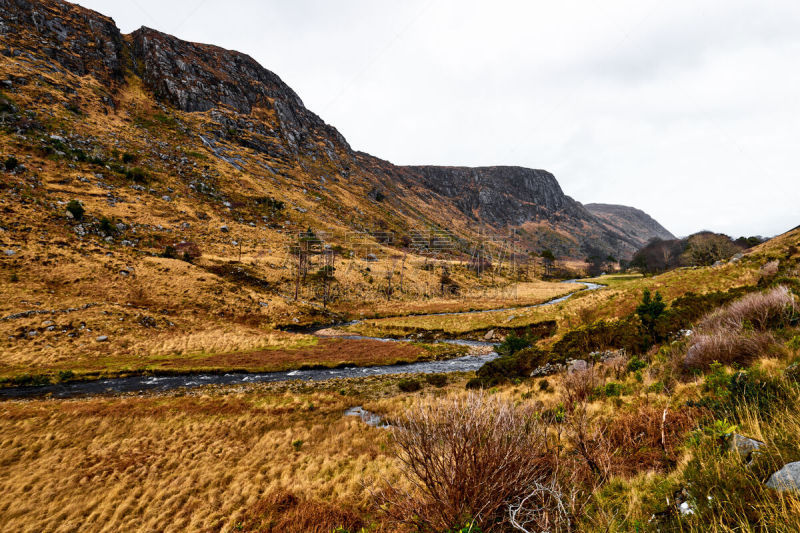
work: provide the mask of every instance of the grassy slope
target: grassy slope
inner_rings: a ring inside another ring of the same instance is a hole
[[[425,387],[421,393],[398,394],[396,376],[309,384],[290,383],[202,389],[141,397],[14,401],[0,403],[2,439],[0,443],[0,490],[7,496],[0,505],[2,521],[17,531],[39,531],[80,524],[85,529],[234,530],[255,531],[269,513],[271,497],[289,489],[297,498],[284,512],[294,517],[310,514],[323,521],[339,512],[353,513],[371,526],[370,531],[398,531],[374,514],[365,482],[383,478],[400,487],[404,483],[397,466],[387,454],[390,444],[385,430],[368,427],[356,418],[342,418],[343,409],[357,404],[389,416],[419,402],[464,394],[465,377],[452,377],[448,388]],[[596,490],[578,525],[584,531],[653,531],[652,514],[662,512],[688,478],[702,480],[691,458],[700,458],[700,472],[710,472],[733,485],[755,483],[751,497],[731,492],[734,502],[751,501],[777,530],[790,531],[798,526],[800,500],[790,495],[779,497],[762,489],[754,471],[746,469],[738,458],[721,453],[712,437],[697,432],[668,441],[668,449],[677,459],[673,467],[651,462],[654,455],[647,447],[619,449],[610,455],[615,472]],[[667,411],[667,426],[685,410],[686,402],[710,396],[702,376],[674,384],[669,394],[663,393],[663,375],[670,352],[684,348],[679,344],[657,353],[648,367],[637,373],[609,374],[603,381],[616,384],[611,394],[602,394],[591,401],[587,411],[608,421]],[[702,289],[685,283],[688,276],[701,276],[710,283],[715,272],[726,274],[719,287],[753,275],[753,268],[772,257],[785,256],[787,245],[800,241],[800,232],[754,251],[751,264],[744,263],[740,279],[725,269],[676,272],[666,276],[647,279],[604,278],[611,290],[636,292],[657,282],[664,288]],[[769,422],[754,413],[741,421],[738,431],[776,446],[800,440],[800,401],[778,412],[779,423]],[[559,408],[565,388],[562,376],[549,376],[547,390],[541,390],[541,379],[500,387],[493,392],[520,403],[536,402],[540,409]],[[717,521],[709,522],[708,515],[681,519],[682,531],[729,531],[720,524],[732,517],[716,510]],[[788,352],[789,359],[765,359],[755,362],[765,373],[777,376],[796,353]],[[283,531],[308,531],[305,525],[286,526]],[[336,527],[325,522],[319,532]],[[745,522],[739,530],[755,530]],[[728,505],[734,515],[740,507]]]
[[[352,227],[398,229],[429,222],[423,217],[398,220],[398,210],[368,199],[368,185],[357,179],[331,181],[321,190],[316,176],[335,172],[318,161],[287,162],[255,153],[231,141],[219,142],[229,155],[242,157],[243,172],[216,157],[196,135],[214,126],[208,113],[182,113],[157,105],[132,75],[114,96],[115,109],[99,100],[108,91],[91,78],[56,73],[39,61],[20,62],[0,56],[0,75],[18,81],[1,95],[14,103],[19,124],[30,118],[37,126],[17,136],[16,127],[0,127],[0,162],[13,155],[26,171],[0,173],[0,342],[0,378],[64,370],[96,373],[158,367],[163,360],[182,360],[181,369],[207,368],[198,354],[221,355],[303,344],[303,338],[276,332],[278,326],[328,322],[363,316],[461,310],[538,302],[564,290],[561,285],[525,280],[515,290],[511,272],[478,278],[451,257],[450,276],[461,286],[462,297],[441,297],[439,291],[440,263],[432,269],[430,259],[409,253],[404,262],[400,251],[369,240],[363,247],[352,240]],[[343,249],[336,262],[334,293],[338,297],[323,311],[319,282],[309,281],[302,287],[299,300],[294,299],[294,259],[288,249],[299,231],[310,227]],[[183,241],[196,242],[203,255],[191,263],[161,256],[167,246]],[[86,209],[82,222],[67,218],[66,204],[78,199]],[[279,214],[256,204],[256,199],[271,197],[286,203]],[[148,181],[142,186],[117,171],[142,167]],[[432,212],[448,218],[448,210],[408,206],[407,213]],[[278,128],[275,117],[263,110],[256,111],[263,123]],[[394,291],[389,302],[386,297],[387,276],[391,271]],[[265,359],[248,368],[280,366]],[[37,314],[8,319],[3,318],[30,310]],[[367,252],[377,254],[378,261],[366,261]],[[103,218],[112,223],[102,230]]]

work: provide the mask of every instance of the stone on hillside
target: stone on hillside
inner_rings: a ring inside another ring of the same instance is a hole
[[[104,342],[108,341],[108,336],[104,335],[100,335],[102,336],[98,336],[96,339],[97,342]]]
[[[771,475],[765,485],[781,492],[791,490],[800,490],[800,462],[793,462],[785,465],[779,470]]]
[[[757,451],[765,443],[736,433],[733,433],[730,437],[728,445],[729,450],[738,453],[741,458],[747,462],[751,461],[753,452]]]
[[[229,230],[228,226],[227,225],[224,225],[220,226],[220,231],[223,232],[227,233]]]
[[[485,340],[491,340],[494,336],[495,332],[494,329],[492,329],[487,332],[484,337]]]
[[[580,372],[588,370],[589,365],[588,365],[587,361],[583,360],[571,360],[567,362],[567,373],[572,374],[576,372]]]
[[[6,256],[12,256],[16,254],[16,253],[14,250],[8,249],[3,251]]]
[[[366,261],[371,262],[376,262],[378,259],[376,255],[371,253],[366,256]]]

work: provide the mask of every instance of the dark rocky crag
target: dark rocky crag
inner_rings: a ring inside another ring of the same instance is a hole
[[[434,223],[446,226],[459,217],[456,225],[500,232],[518,228],[529,249],[550,248],[559,255],[581,257],[600,252],[627,258],[654,236],[670,234],[643,213],[589,209],[564,194],[554,176],[546,171],[515,167],[476,167],[396,166],[367,154],[354,152],[340,133],[304,106],[299,96],[278,77],[245,54],[209,45],[187,42],[149,28],[142,28],[129,35],[122,35],[111,18],[60,0],[0,0],[0,53],[23,60],[44,57],[49,69],[62,69],[79,76],[92,75],[112,93],[126,83],[126,76],[139,76],[145,86],[159,101],[185,112],[208,113],[213,127],[204,133],[204,144],[214,151],[214,143],[222,140],[252,149],[291,166],[307,170],[310,162],[328,161],[335,170],[331,180],[341,176],[343,186],[362,187],[394,194],[394,210],[413,211],[418,225]],[[427,210],[415,210],[403,197],[413,194]]]

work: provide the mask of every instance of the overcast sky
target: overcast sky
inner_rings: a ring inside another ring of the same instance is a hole
[[[341,131],[353,147],[399,164],[517,165],[553,171],[565,192],[583,203],[600,202],[630,205],[645,210],[678,236],[706,229],[737,235],[775,235],[800,224],[800,180],[797,173],[800,138],[800,3],[796,0],[564,0],[560,1],[388,0],[236,0],[82,0],[78,3],[111,16],[126,34],[144,25],[187,39],[246,52],[289,84],[309,108]]]

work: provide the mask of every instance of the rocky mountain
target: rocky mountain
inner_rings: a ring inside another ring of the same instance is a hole
[[[666,239],[675,239],[675,236],[644,211],[633,207],[619,205],[596,203],[589,203],[584,206],[588,211],[621,234],[645,244],[653,238]]]
[[[298,213],[310,213],[301,220],[286,220],[293,226],[336,223],[337,228],[355,231],[401,233],[432,227],[451,231],[465,244],[479,232],[502,234],[515,230],[528,250],[550,248],[559,255],[579,258],[595,251],[628,258],[654,235],[669,233],[641,211],[588,209],[564,194],[555,177],[546,171],[514,167],[475,167],[396,166],[365,153],[354,152],[341,134],[305,107],[299,96],[278,77],[245,54],[205,44],[191,43],[146,27],[124,36],[108,17],[60,0],[0,0],[0,53],[22,66],[28,75],[9,74],[7,86],[18,92],[33,83],[57,84],[69,107],[99,105],[99,112],[138,124],[154,125],[152,120],[134,116],[126,105],[134,94],[160,106],[159,123],[192,140],[171,146],[179,153],[198,152],[225,163],[252,181],[245,203],[273,190],[266,183],[279,184],[278,191],[300,190],[316,204],[312,209],[305,205],[307,198],[295,202]],[[193,181],[206,188],[212,176],[200,174]],[[239,196],[249,187],[238,187],[218,195]],[[70,79],[52,80],[62,74],[71,74]],[[112,148],[97,146],[96,151],[106,153]],[[176,139],[175,135],[162,132],[165,139]]]

